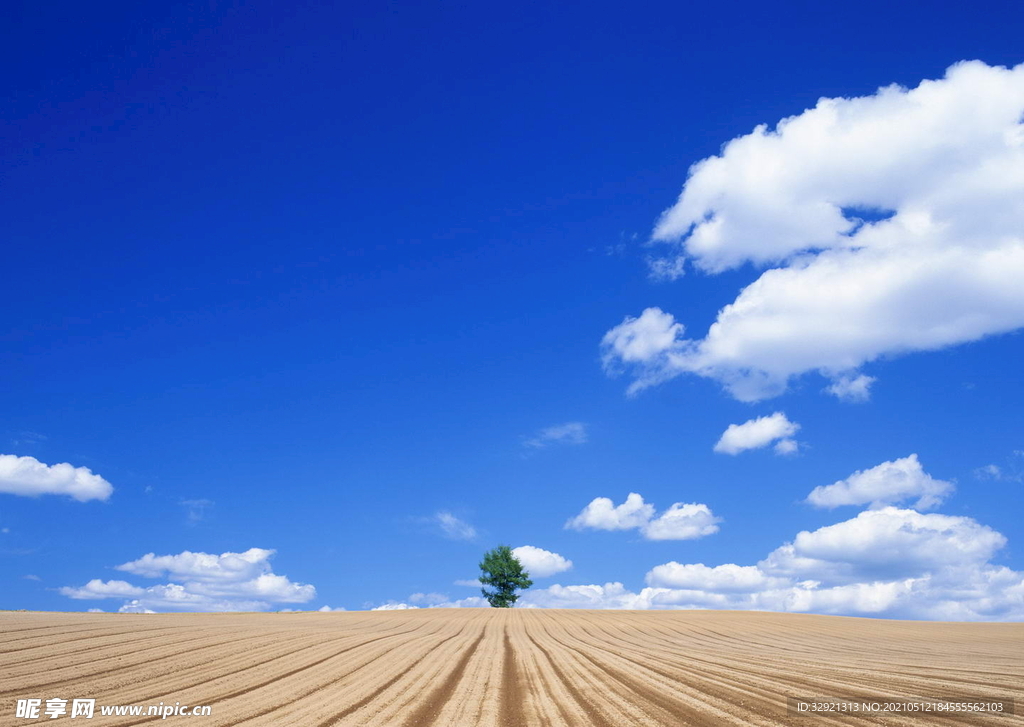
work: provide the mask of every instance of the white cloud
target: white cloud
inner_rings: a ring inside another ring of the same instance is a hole
[[[483,598],[479,596],[474,596],[461,599],[451,600],[444,594],[432,593],[413,593],[407,600],[412,603],[401,601],[389,601],[369,610],[375,611],[388,610],[404,610],[424,608],[430,609],[439,608],[489,608],[490,604]]]
[[[714,446],[714,451],[734,455],[747,450],[765,447],[773,442],[777,442],[775,449],[778,454],[787,454],[797,451],[798,445],[791,437],[800,429],[800,425],[789,421],[784,413],[776,412],[770,415],[750,420],[742,424],[730,424]]]
[[[477,532],[475,528],[469,524],[461,520],[450,512],[446,511],[439,511],[434,516],[433,520],[441,529],[446,538],[457,540],[472,540],[477,536]]]
[[[588,437],[585,424],[580,422],[571,422],[549,427],[542,430],[524,442],[525,446],[538,449],[554,444],[580,445],[588,442]]]
[[[478,579],[459,579],[455,581],[454,580],[453,585],[465,587],[480,587],[482,585]]]
[[[877,378],[861,374],[841,374],[833,377],[832,383],[824,390],[842,400],[853,402],[863,402],[870,398],[870,388]]]
[[[136,560],[116,566],[117,570],[149,578],[167,577],[175,579],[186,578],[190,580],[204,582],[236,582],[254,577],[269,570],[269,559],[276,551],[267,549],[252,548],[242,553],[227,552],[218,555],[199,552],[184,551],[180,554],[158,556],[153,553],[149,553]]]
[[[654,506],[643,502],[642,496],[637,493],[629,493],[623,505],[615,506],[611,498],[599,497],[594,499],[576,516],[568,521],[566,528],[574,529],[625,530],[643,527],[654,516],[655,510]]]
[[[78,588],[70,587],[62,587],[57,590],[64,596],[75,599],[101,599],[115,597],[137,596],[144,593],[144,589],[132,585],[125,581],[117,580],[103,581],[99,579],[93,579],[83,586]]]
[[[795,440],[786,438],[780,440],[774,445],[773,449],[777,455],[788,455],[796,453],[800,448],[801,445]]]
[[[884,580],[918,577],[934,569],[977,565],[988,561],[1007,542],[1003,535],[966,517],[923,513],[891,506],[862,512],[852,519],[811,531],[801,531],[791,544],[784,544],[758,565],[768,573],[829,582],[846,582],[854,580]]]
[[[389,601],[389,602],[373,608],[369,610],[376,611],[405,610],[417,609],[420,607],[402,602],[397,602]]]
[[[480,596],[473,596],[464,598],[448,601],[430,606],[430,608],[489,608],[490,606],[486,599]]]
[[[512,549],[513,553],[532,578],[543,578],[572,569],[573,562],[558,554],[535,546],[525,545]]]
[[[813,531],[803,531],[755,565],[724,564],[712,567],[701,564],[666,563],[650,570],[646,577],[648,586],[635,593],[618,582],[601,585],[555,585],[526,592],[520,602],[523,607],[630,609],[687,609],[702,608],[785,611],[945,620],[990,620],[1019,621],[1024,619],[1024,574],[990,562],[1006,541],[1002,535],[970,518],[929,514],[891,507],[861,512],[857,517]]]
[[[585,608],[608,609],[625,609],[648,608],[644,596],[628,591],[621,582],[613,582],[602,585],[573,585],[567,586],[553,585],[545,589],[530,590],[523,594],[517,605],[526,608]]]
[[[653,238],[674,248],[653,270],[681,270],[682,259],[711,274],[748,264],[768,268],[720,312],[704,338],[683,339],[683,326],[665,311],[652,307],[609,331],[602,344],[606,368],[628,367],[634,370],[633,392],[687,372],[719,381],[739,400],[754,401],[781,394],[792,377],[816,370],[833,381],[828,390],[844,399],[866,398],[870,381],[856,372],[863,364],[888,355],[935,350],[1018,329],[1024,325],[1024,191],[1024,63],[1010,70],[975,61],[953,65],[942,79],[922,82],[916,89],[889,86],[868,97],[823,99],[812,109],[728,142],[720,154],[693,165],[678,202],[661,217]]]
[[[87,613],[104,613],[106,612],[102,609],[96,608],[89,608],[88,610],[87,608]]]
[[[317,611],[326,613],[329,612],[342,612],[347,610],[342,607],[332,607],[325,605],[320,607]]]
[[[427,606],[441,604],[446,602],[450,599],[446,595],[438,593],[424,593],[418,592],[410,595],[408,600],[413,603]]]
[[[304,603],[314,598],[317,592],[312,585],[296,583],[283,576],[272,573],[269,561],[275,550],[253,548],[241,553],[226,552],[220,555],[187,551],[174,555],[145,554],[142,558],[117,566],[117,570],[148,578],[167,578],[175,581],[143,588],[121,580],[103,581],[95,579],[80,587],[64,587],[58,590],[64,595],[75,599],[133,598],[122,607],[123,612],[148,612],[154,609],[192,611],[264,611],[279,603]]]
[[[847,478],[826,486],[818,486],[807,497],[807,502],[818,507],[833,508],[845,505],[862,505],[869,504],[876,507],[886,504],[894,504],[913,498],[918,498],[914,505],[915,509],[930,509],[939,505],[955,489],[952,483],[935,479],[924,471],[915,453],[907,457],[886,462],[869,469],[855,472]]]
[[[615,506],[611,499],[602,497],[595,498],[577,515],[566,523],[565,528],[580,530],[586,529],[619,530],[638,529],[647,540],[680,540],[693,539],[713,534],[719,530],[717,523],[721,522],[706,505],[698,503],[674,503],[658,517],[653,505],[644,502],[642,496],[637,493],[630,493],[623,504]]]
[[[152,614],[157,613],[157,612],[147,608],[138,600],[133,600],[124,604],[118,609],[118,613]]]
[[[88,467],[75,467],[68,463],[47,465],[30,456],[21,456],[0,454],[0,492],[25,496],[37,496],[45,494],[67,495],[81,502],[92,500],[107,500],[113,492],[113,486],[101,476],[94,474]]]
[[[697,503],[674,503],[670,508],[648,523],[642,530],[644,537],[650,540],[687,540],[708,536],[719,531],[717,523],[721,522],[721,518],[714,516],[708,505]]]
[[[24,576],[23,575],[23,579],[35,581],[41,581],[41,578],[39,576],[32,574],[28,574]]]
[[[673,316],[657,308],[648,308],[638,317],[626,316],[622,323],[607,332],[601,342],[603,364],[606,372],[613,375],[619,373],[624,366],[633,368],[635,380],[627,389],[631,395],[643,389],[674,377],[676,363],[684,353],[686,343],[680,339],[685,330],[682,324],[675,321]]]
[[[731,564],[709,567],[701,563],[695,564],[683,564],[673,561],[666,564],[657,566],[647,574],[646,581],[650,586],[690,590],[702,590],[747,593],[787,584],[786,579],[772,577],[767,575],[756,566],[740,566]]]

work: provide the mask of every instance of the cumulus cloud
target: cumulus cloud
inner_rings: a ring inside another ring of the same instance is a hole
[[[409,599],[412,603],[423,605],[435,605],[443,603],[449,600],[447,596],[439,593],[426,593],[419,592],[410,594]]]
[[[695,564],[683,564],[673,561],[666,564],[657,566],[647,574],[646,581],[650,586],[690,590],[747,593],[764,590],[768,588],[787,584],[786,579],[772,577],[767,575],[756,566],[742,566],[731,564],[709,567],[701,563]]]
[[[236,582],[249,579],[269,569],[269,559],[276,551],[267,549],[252,548],[242,553],[227,552],[218,555],[200,552],[184,551],[179,554],[158,556],[153,553],[149,553],[136,560],[116,566],[117,570],[149,578],[157,578],[165,576],[174,579],[186,579],[202,582]]]
[[[142,588],[121,580],[102,581],[95,578],[82,587],[64,587],[58,590],[65,596],[77,599],[132,598],[122,606],[122,612],[151,612],[155,609],[187,611],[264,611],[279,603],[306,603],[317,595],[314,586],[292,582],[287,577],[273,573],[269,561],[275,550],[253,548],[241,553],[228,552],[220,554],[187,551],[174,555],[157,555],[150,553],[136,560],[116,566],[117,570],[146,578],[165,578],[174,581]]]
[[[831,384],[824,390],[843,401],[856,402],[862,402],[870,399],[870,388],[877,378],[862,374],[841,374],[834,376]]]
[[[402,602],[396,602],[390,601],[380,605],[369,610],[372,611],[408,610],[417,609],[420,607]]]
[[[789,421],[784,413],[776,412],[771,415],[749,420],[742,424],[730,424],[713,448],[715,452],[735,455],[747,450],[762,448],[774,442],[776,454],[789,454],[795,452],[800,445],[791,437],[800,429],[800,425]]]
[[[630,493],[623,504],[615,506],[611,499],[602,497],[595,498],[576,516],[570,519],[564,526],[568,529],[628,530],[637,528],[647,540],[681,540],[694,539],[713,534],[719,530],[718,524],[722,519],[715,516],[707,505],[696,503],[675,503],[659,516],[655,517],[656,510],[653,505],[644,502],[642,496],[637,493]]]
[[[684,327],[669,313],[654,307],[608,331],[601,346],[607,370],[632,369],[632,393],[687,372],[716,380],[739,400],[756,401],[783,393],[792,377],[816,371],[833,381],[827,390],[843,399],[866,399],[872,379],[857,372],[862,365],[884,356],[939,349],[1018,329],[1024,325],[1024,191],[1024,64],[1009,69],[972,61],[951,66],[942,79],[923,81],[913,90],[892,85],[860,98],[822,98],[814,108],[726,143],[720,154],[694,164],[677,203],[662,215],[653,238],[672,250],[655,264],[654,271],[682,271],[684,261],[712,275],[747,263],[768,268],[721,311],[704,338],[684,338]]]
[[[475,528],[457,517],[448,511],[440,511],[435,514],[433,519],[436,525],[439,526],[445,537],[456,540],[472,540],[477,536],[477,532]]]
[[[535,578],[543,578],[572,569],[573,562],[558,554],[535,546],[525,545],[513,549],[512,551],[515,556],[531,576]]]
[[[540,449],[555,444],[579,445],[587,442],[588,438],[585,424],[580,422],[570,422],[545,428],[532,437],[525,440],[524,445],[531,448]]]
[[[144,589],[132,585],[125,581],[119,580],[112,580],[104,582],[99,579],[93,579],[81,587],[62,587],[57,590],[63,595],[75,599],[100,599],[114,597],[138,596],[144,593]]]
[[[652,568],[646,575],[647,587],[635,592],[618,582],[601,585],[557,585],[527,592],[520,601],[524,607],[642,609],[746,609],[947,620],[993,620],[1018,621],[1024,618],[1024,574],[992,563],[992,559],[1007,541],[1003,535],[969,518],[925,513],[889,507],[865,511],[852,519],[810,531],[801,531],[791,542],[785,543],[755,565],[724,564],[715,566],[671,562]]]
[[[699,503],[674,503],[671,507],[642,528],[642,533],[648,540],[684,540],[695,539],[716,533],[719,529],[717,523],[721,522],[721,518],[715,516],[707,505]]]
[[[612,582],[601,585],[553,585],[545,589],[530,590],[522,595],[517,605],[526,608],[584,608],[607,609],[627,609],[646,608],[646,601],[643,595],[631,592],[620,582]]]
[[[127,602],[118,609],[118,613],[150,614],[154,614],[158,612],[145,607],[139,600],[132,600]]]
[[[108,499],[113,491],[113,487],[109,482],[86,467],[75,467],[68,463],[47,465],[32,457],[0,454],[0,492],[25,496],[37,496],[45,494],[67,495],[81,502],[95,499],[103,501]]]
[[[408,598],[412,603],[390,601],[370,609],[372,611],[405,610],[424,608],[479,608],[490,607],[489,603],[483,598],[478,596],[454,600],[449,600],[445,595],[433,593],[429,594],[415,593]],[[417,603],[422,605],[413,605]]]
[[[914,505],[915,509],[930,509],[939,505],[955,489],[952,483],[935,479],[924,472],[916,454],[912,454],[907,457],[886,462],[869,469],[855,472],[847,478],[829,485],[816,487],[807,497],[807,502],[818,507],[833,508],[845,505],[870,505],[878,507],[884,504],[896,504],[912,498],[918,498]]]
[[[568,521],[566,527],[572,529],[626,530],[643,527],[651,520],[655,512],[654,506],[646,503],[638,493],[629,493],[624,503],[616,507],[610,498],[600,497],[594,499],[576,516]]]
[[[683,325],[675,321],[674,317],[658,308],[648,308],[638,317],[626,316],[622,323],[607,332],[601,342],[602,360],[606,373],[616,375],[631,367],[636,377],[627,392],[633,395],[643,389],[675,377],[679,372],[675,370],[688,344],[681,339],[685,329]]]
[[[1007,543],[1002,534],[967,517],[920,513],[914,510],[889,507],[861,512],[854,518],[813,531],[801,531],[795,539],[772,552],[759,566],[769,573],[819,581],[841,583],[860,580],[887,580],[917,577],[936,569],[972,566],[986,562]]]

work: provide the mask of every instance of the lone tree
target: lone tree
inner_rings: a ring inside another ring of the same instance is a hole
[[[511,608],[518,598],[514,590],[528,588],[533,585],[527,573],[508,545],[500,545],[486,553],[479,565],[481,572],[479,580],[484,586],[491,586],[496,590],[480,589],[483,595],[493,608]]]

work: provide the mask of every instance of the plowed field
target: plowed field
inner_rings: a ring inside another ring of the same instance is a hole
[[[169,716],[165,723],[215,727],[235,725],[367,726],[672,725],[966,724],[1021,725],[1022,715],[964,714],[798,715],[787,712],[786,697],[980,702],[1013,698],[1024,713],[1024,624],[959,624],[891,621],[787,614],[707,611],[651,612],[475,609],[334,613],[110,615],[0,612],[0,725],[63,724],[72,717],[20,719],[14,715],[18,698],[62,699],[95,698],[95,718],[69,724],[115,725],[160,724],[159,716],[100,716],[100,705],[210,705],[210,717]]]

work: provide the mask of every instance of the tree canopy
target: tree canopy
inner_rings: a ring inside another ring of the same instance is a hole
[[[508,545],[500,545],[486,553],[479,565],[481,572],[479,580],[484,586],[492,586],[494,591],[482,587],[481,591],[492,607],[511,608],[518,598],[515,590],[528,588],[533,585],[528,573]]]

